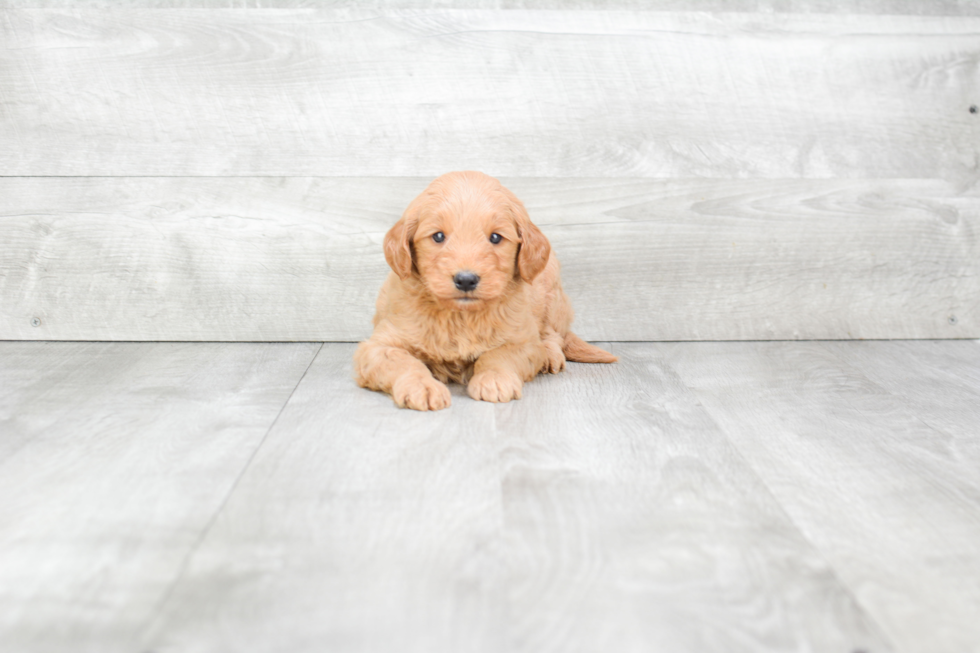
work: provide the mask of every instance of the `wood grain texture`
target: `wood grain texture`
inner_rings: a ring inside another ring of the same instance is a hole
[[[955,3],[949,16],[804,13],[662,11],[375,9],[3,9],[0,19],[0,171],[5,175],[241,175],[434,176],[453,169],[482,169],[497,176],[790,178],[841,177],[943,178],[966,184],[978,181],[980,117],[967,111],[980,92],[972,63],[980,54],[980,19]]]
[[[980,338],[980,194],[937,180],[754,180],[502,179],[522,198],[562,261],[564,283],[578,314],[574,327],[584,338],[613,340],[927,338]],[[369,335],[376,294],[388,270],[380,250],[383,235],[429,178],[128,178],[0,178],[0,339],[356,341]]]
[[[815,550],[799,533],[688,393],[657,362],[607,366],[573,366],[567,374],[533,380],[521,401],[499,407],[473,401],[454,385],[454,404],[449,410],[427,415],[396,409],[387,396],[356,388],[349,379],[351,345],[325,345],[143,640],[144,647],[156,651],[517,651],[642,651],[891,650]]]
[[[858,343],[827,343],[823,345],[849,366],[900,399],[916,417],[950,437],[943,441],[958,458],[975,463],[977,485],[980,485],[980,341],[937,342],[885,341]]]
[[[356,387],[351,377],[352,345],[325,345],[198,550],[144,640],[145,648],[160,653],[234,651],[396,651],[417,652],[498,651],[506,623],[493,576],[502,521],[499,462],[492,405],[468,399],[456,386],[451,409],[429,414],[397,409],[388,396]]]
[[[568,374],[539,378],[527,387],[523,401],[498,408],[496,424],[502,446],[504,523],[508,553],[509,641],[505,650],[534,652],[609,651],[892,651],[823,558],[800,533],[686,387],[650,345],[612,345],[622,363],[611,366],[572,365]]]
[[[10,458],[22,447],[72,413],[81,410],[105,392],[104,384],[97,382],[100,374],[105,375],[107,370],[113,375],[124,377],[130,374],[153,347],[115,346],[119,343],[92,343],[87,345],[62,343],[39,342],[35,343],[4,343],[0,348],[0,435],[0,464]],[[98,361],[99,371],[93,371],[92,361]]]
[[[184,562],[307,368],[319,346],[306,344],[0,343],[0,650],[20,652],[131,651],[136,634],[154,614]]]
[[[652,651],[974,652],[978,646],[980,490],[977,459],[980,341],[917,342],[612,344],[622,362],[611,366],[572,365],[564,374],[534,379],[519,402],[498,406],[472,401],[455,385],[453,408],[429,415],[397,410],[387,396],[356,388],[350,378],[351,344],[325,344],[307,371],[316,345],[0,342],[0,650],[21,652],[262,651]]]
[[[980,8],[971,0],[932,0],[928,3],[912,3],[905,0],[546,0],[131,0],[126,6],[137,8],[278,9],[366,8],[383,10],[404,9],[478,9],[583,10],[686,11],[787,13],[802,13],[920,15],[980,16]],[[119,5],[111,0],[2,0],[0,7],[10,8],[59,9],[85,8],[92,9],[116,9]]]
[[[980,404],[959,403],[958,414],[974,426],[972,432],[951,433],[927,415],[920,419],[919,408],[931,397],[935,410],[944,405],[939,387],[916,403],[886,390],[844,361],[867,359],[866,343],[833,346],[834,352],[821,343],[702,343],[656,346],[676,370],[810,541],[814,542],[867,611],[902,651],[957,652],[980,650],[980,629],[975,616],[980,613],[980,549],[980,474],[976,455]],[[889,355],[875,364],[899,370],[907,364],[903,355]],[[934,346],[957,352],[961,343],[946,343]]]

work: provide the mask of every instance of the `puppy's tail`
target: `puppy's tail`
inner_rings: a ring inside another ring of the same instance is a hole
[[[592,363],[609,363],[616,362],[619,358],[603,350],[582,340],[575,333],[569,332],[564,336],[564,344],[563,351],[567,360],[575,362]]]

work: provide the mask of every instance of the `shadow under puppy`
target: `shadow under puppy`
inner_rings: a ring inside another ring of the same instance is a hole
[[[354,356],[356,381],[360,386],[389,393],[398,406],[421,410],[437,410],[450,406],[449,380],[465,384],[471,398],[502,403],[521,398],[523,383],[543,371],[558,373],[567,361],[606,363],[617,361],[615,356],[583,341],[569,330],[574,313],[560,283],[559,264],[546,237],[530,220],[523,203],[496,179],[479,172],[452,172],[438,178],[409,205],[400,219],[385,236],[384,255],[393,272],[386,278],[377,300],[373,336],[360,344]]]

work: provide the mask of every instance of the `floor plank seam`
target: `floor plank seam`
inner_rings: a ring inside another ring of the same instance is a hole
[[[892,637],[859,598],[850,584],[844,581],[837,568],[830,560],[823,551],[807,534],[787,510],[768,484],[762,477],[719,421],[715,417],[708,406],[702,402],[697,390],[684,383],[697,400],[702,409],[721,434],[748,471],[752,474],[783,515],[786,521],[812,549],[833,575],[833,578],[861,611],[867,620],[868,624],[875,628],[879,637],[890,645],[891,649],[896,652],[901,651]],[[666,358],[664,362],[683,383],[683,377]]]
[[[892,651],[899,652],[903,650],[879,621],[869,610],[868,606],[860,599],[851,585],[844,580],[837,568],[818,545],[811,539],[787,510],[772,490],[768,483],[761,477],[739,448],[719,425],[721,432],[725,438],[732,446],[738,458],[742,460],[748,470],[753,474],[784,516],[787,522],[813,550],[816,556],[825,563],[837,583],[861,611],[865,617],[869,625],[873,625],[879,637],[890,645]],[[705,407],[706,412],[713,422],[718,423]]]
[[[291,400],[317,358],[325,343],[321,342],[293,388],[246,462],[217,507],[192,547],[188,551],[177,570],[172,581],[168,586],[142,626],[136,632],[136,642],[142,642],[151,627],[171,598],[175,589],[183,578],[190,561],[205,540],[236,489]]]

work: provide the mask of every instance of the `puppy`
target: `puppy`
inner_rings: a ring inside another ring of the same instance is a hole
[[[414,200],[384,238],[384,254],[392,271],[384,283],[377,300],[373,336],[360,344],[354,356],[356,382],[362,387],[390,393],[397,405],[422,411],[447,408],[452,401],[446,382],[466,383],[468,394],[479,401],[504,402],[521,398],[523,384],[540,372],[558,373],[567,361],[610,363],[617,357],[583,341],[569,330],[574,313],[560,283],[559,263],[550,250],[549,241],[531,221],[522,202],[495,179],[479,172],[452,172],[438,178]]]

